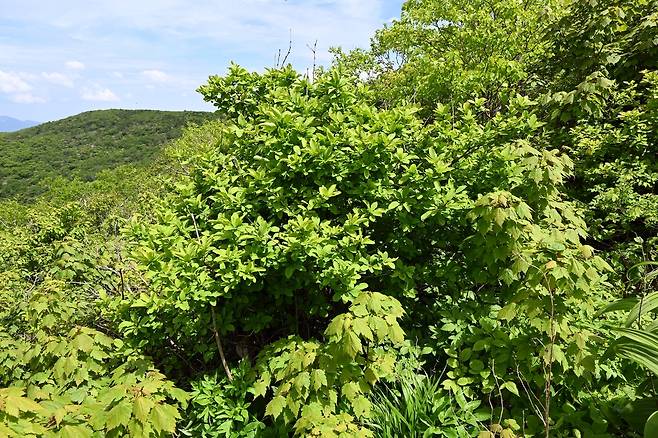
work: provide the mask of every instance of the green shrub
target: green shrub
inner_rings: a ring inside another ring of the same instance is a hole
[[[241,438],[256,437],[265,428],[265,424],[252,415],[253,391],[253,373],[247,361],[242,361],[238,367],[232,370],[233,380],[229,381],[226,375],[213,374],[204,376],[191,382],[190,401],[183,420],[187,422],[181,429],[181,433],[187,436],[205,438],[223,437],[228,438]]]
[[[369,89],[334,69],[310,81],[288,68],[256,74],[233,65],[226,77],[213,77],[199,91],[228,117],[221,123],[210,124],[183,139],[180,152],[198,151],[186,163],[187,175],[177,182],[175,192],[157,207],[156,223],[133,222],[134,255],[150,284],[149,290],[110,300],[107,315],[115,319],[130,345],[162,359],[167,372],[186,374],[178,355],[205,369],[233,363],[246,356],[256,358],[255,395],[267,397],[266,416],[290,424],[296,434],[327,435],[341,431],[368,436],[364,423],[371,411],[367,393],[381,380],[390,378],[406,332],[434,350],[435,360],[451,364],[441,386],[470,403],[503,392],[504,398],[492,397],[499,409],[526,408],[520,385],[542,392],[546,367],[555,363],[557,386],[576,385],[572,391],[559,391],[569,400],[600,371],[591,354],[596,345],[582,322],[595,313],[606,263],[581,242],[586,227],[573,205],[563,199],[562,187],[573,165],[567,156],[532,139],[543,125],[531,111],[536,102],[517,96],[494,118],[485,123],[475,117],[484,103],[476,99],[452,108],[439,107],[434,123],[424,125],[411,105],[382,109],[372,106]],[[473,310],[466,326],[452,306]],[[459,356],[459,349],[468,349],[473,357]]]
[[[8,437],[78,437],[107,436],[158,437],[169,436],[175,432],[179,406],[185,406],[187,394],[176,387],[154,368],[152,363],[135,352],[125,348],[122,342],[90,328],[73,325],[70,319],[75,313],[75,303],[67,300],[58,283],[45,282],[29,299],[23,308],[19,302],[14,315],[18,317],[18,330],[4,322],[0,325],[0,435]]]

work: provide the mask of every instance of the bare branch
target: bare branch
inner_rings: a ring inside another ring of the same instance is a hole
[[[277,67],[283,67],[286,63],[290,54],[291,54],[292,46],[292,29],[290,29],[289,43],[287,51],[283,59],[280,64],[277,61]]]
[[[312,47],[308,43],[307,46],[311,51],[313,55],[313,63],[312,67],[310,80],[313,82],[315,81],[315,77],[317,66],[316,68],[317,56],[317,43],[318,43],[317,39],[316,39]]]

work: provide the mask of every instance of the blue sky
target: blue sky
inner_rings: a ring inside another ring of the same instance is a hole
[[[258,70],[274,65],[279,48],[285,53],[292,35],[293,49],[289,60],[301,71],[312,65],[312,52],[306,47],[318,41],[318,62],[325,65],[330,61],[329,46],[340,46],[344,48],[366,47],[374,31],[393,18],[399,17],[402,0],[65,0],[55,1],[35,0],[0,0],[0,115],[39,121],[53,120],[93,109],[114,108],[145,108],[171,110],[211,110],[194,90],[211,75],[224,73],[231,60],[251,69]]]

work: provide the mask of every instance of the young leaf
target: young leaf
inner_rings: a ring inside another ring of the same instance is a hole
[[[171,433],[175,432],[176,426],[176,419],[179,415],[175,407],[169,405],[157,404],[151,409],[150,417],[153,428],[158,432],[167,432]]]

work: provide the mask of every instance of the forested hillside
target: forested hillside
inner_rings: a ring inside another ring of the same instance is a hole
[[[47,180],[58,176],[93,180],[100,171],[125,164],[148,164],[159,154],[165,144],[181,135],[183,129],[190,123],[200,124],[214,117],[212,113],[196,112],[175,112],[140,110],[102,110],[84,113],[61,120],[49,122],[13,133],[0,133],[0,198],[15,197],[27,199],[44,192],[48,185]]]
[[[658,438],[658,0],[407,0],[399,18],[375,33],[369,50],[336,51],[333,65],[302,75],[290,65],[253,73],[235,64],[197,89],[222,117],[188,129],[158,156],[158,166],[124,165],[100,171],[93,181],[60,179],[29,203],[5,199],[0,205],[0,437],[316,437],[575,438]],[[76,132],[93,142],[99,131],[89,121]]]

